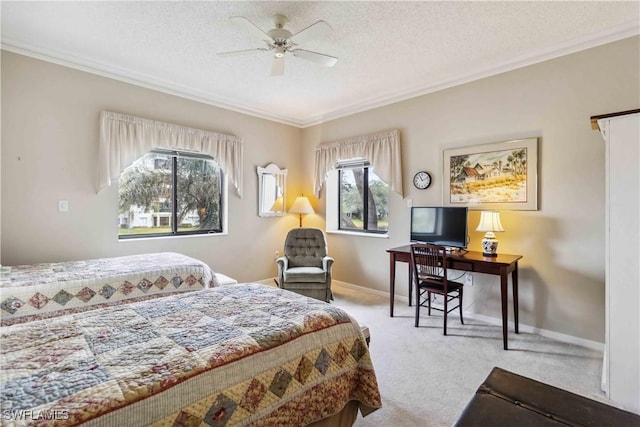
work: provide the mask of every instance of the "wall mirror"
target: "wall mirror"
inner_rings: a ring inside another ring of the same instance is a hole
[[[281,169],[272,163],[264,167],[257,166],[258,182],[259,187],[258,196],[258,216],[265,217],[282,216],[285,214],[286,200],[285,196],[287,169]]]

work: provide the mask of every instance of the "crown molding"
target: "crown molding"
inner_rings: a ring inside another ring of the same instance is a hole
[[[325,113],[307,117],[294,117],[277,114],[197,90],[123,68],[93,61],[67,53],[40,48],[8,39],[3,38],[1,48],[7,51],[139,86],[213,106],[264,119],[300,128],[305,128],[348,116],[460,85],[595,47],[627,38],[640,35],[640,23],[635,19],[619,26],[581,38],[571,40],[565,43],[492,66],[480,71],[459,75],[452,78],[417,86],[391,94],[366,99],[360,102],[336,108]]]
[[[618,27],[567,42],[556,46],[552,49],[543,50],[492,66],[480,71],[461,75],[447,79],[388,95],[372,98],[315,116],[303,122],[301,127],[305,128],[358,113],[370,110],[460,85],[539,63],[609,43],[640,35],[640,22],[633,20]]]
[[[93,74],[183,98],[252,116],[301,128],[302,121],[282,115],[272,113],[194,89],[123,68],[90,60],[67,53],[37,47],[3,38],[0,49],[18,54],[85,72]]]

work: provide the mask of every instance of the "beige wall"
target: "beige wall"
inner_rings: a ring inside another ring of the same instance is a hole
[[[265,279],[276,275],[273,253],[282,248],[285,231],[296,225],[296,217],[263,218],[257,217],[257,166],[272,162],[289,169],[289,191],[298,191],[301,185],[299,164],[301,129],[241,114],[3,51],[2,68],[2,264],[11,265],[26,263],[80,259],[159,251],[178,251],[205,261],[218,271],[244,281]],[[188,237],[119,242],[117,238],[117,184],[96,194],[96,169],[98,153],[98,128],[99,112],[105,109],[240,136],[244,141],[244,194],[242,200],[231,190],[229,194],[229,235]],[[57,213],[58,199],[69,200],[69,213]]]
[[[442,205],[442,149],[528,137],[539,137],[539,211],[502,211],[502,222],[506,231],[499,234],[500,252],[524,255],[520,268],[520,322],[525,325],[597,342],[604,342],[604,144],[600,134],[590,129],[589,116],[640,107],[639,68],[639,38],[635,37],[489,78],[322,124],[303,131],[305,169],[312,170],[314,148],[318,143],[393,128],[400,128],[402,141],[405,197],[412,199],[414,205]],[[343,281],[383,291],[388,289],[388,258],[385,248],[408,243],[409,229],[409,212],[406,201],[392,194],[389,239],[333,234],[329,235],[330,253],[336,258],[335,277]],[[475,274],[473,286],[465,289],[465,309],[478,314],[500,318],[499,287],[495,277]],[[483,232],[475,232],[480,212],[469,211],[470,250],[479,250]],[[418,170],[429,170],[435,179],[428,190],[415,190],[410,181]],[[404,267],[397,275],[398,292],[407,296],[407,279]],[[318,205],[325,204],[323,191]]]
[[[415,205],[438,205],[442,203],[442,149],[526,137],[539,137],[539,211],[504,211],[501,218],[507,232],[500,233],[500,252],[521,254],[520,319],[525,325],[597,342],[604,342],[604,148],[601,136],[589,127],[589,116],[639,107],[640,39],[636,37],[482,80],[333,121],[302,130],[2,51],[1,262],[7,265],[36,262],[66,260],[170,250],[200,258],[219,271],[245,281],[275,277],[274,251],[280,250],[287,230],[298,225],[296,217],[258,218],[256,166],[272,162],[289,169],[289,205],[298,193],[312,194],[313,149],[318,143],[398,127],[402,138],[405,192]],[[229,235],[117,242],[117,187],[95,193],[99,111],[105,109],[236,135],[244,138],[244,198],[229,194]],[[336,258],[335,279],[382,291],[388,291],[388,259],[385,248],[408,243],[409,213],[405,200],[392,194],[389,239],[329,234],[330,254]],[[494,276],[475,275],[473,286],[465,290],[465,309],[499,319],[499,291]],[[411,186],[411,178],[417,170],[429,170],[435,178],[430,190],[418,191]],[[310,197],[319,214],[306,216],[304,225],[324,227],[324,191],[319,200]],[[474,231],[480,214],[470,212],[470,249],[477,250],[483,234]],[[70,213],[57,213],[57,199],[69,199]],[[398,292],[406,294],[406,274],[398,273]]]

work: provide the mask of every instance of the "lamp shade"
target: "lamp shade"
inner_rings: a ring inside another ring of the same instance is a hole
[[[302,214],[314,214],[315,212],[310,203],[307,197],[303,196],[297,197],[289,210],[289,213],[299,214],[299,226],[302,227]]]
[[[307,197],[303,196],[297,197],[289,210],[289,213],[306,214],[314,214],[315,212],[310,203]]]
[[[493,232],[497,231],[500,232],[505,231],[503,227],[500,220],[500,213],[496,211],[482,211],[479,223],[475,231],[489,232]]]

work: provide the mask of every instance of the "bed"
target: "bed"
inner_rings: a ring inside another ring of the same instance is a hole
[[[43,263],[31,265],[5,266],[0,268],[0,316],[2,326],[101,307],[212,287],[218,285],[215,273],[208,265],[201,261],[178,253],[165,252],[158,253],[55,263]]]
[[[2,425],[64,425],[111,426],[157,425],[267,426],[278,425],[351,425],[358,411],[364,416],[382,406],[375,374],[363,333],[355,320],[335,306],[287,291],[258,284],[238,284],[230,286],[216,286],[139,301],[129,300],[106,306],[94,305],[77,312],[51,312],[41,320],[28,315],[27,320],[0,327],[0,401]]]
[[[28,413],[50,418],[57,415],[61,423],[103,426],[130,425],[250,425],[305,425],[340,412],[351,401],[355,401],[364,416],[381,405],[374,370],[360,328],[350,316],[334,306],[283,290],[256,284],[240,284],[174,295],[151,300],[102,308],[44,320],[26,322],[1,328],[2,403],[3,415]],[[49,425],[50,419],[32,425]]]

